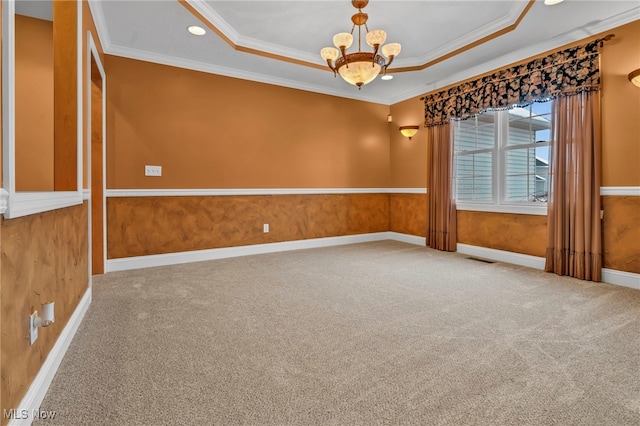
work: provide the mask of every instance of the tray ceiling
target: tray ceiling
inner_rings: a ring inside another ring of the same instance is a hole
[[[320,48],[331,45],[334,33],[352,30],[350,18],[355,11],[349,0],[313,1],[245,1],[161,0],[123,1],[90,1],[102,43],[106,53],[305,90],[386,104],[395,103],[593,35],[640,18],[640,2],[608,0],[567,0],[555,6],[545,6],[542,0],[456,1],[371,1],[364,11],[369,14],[368,29],[383,29],[388,33],[387,42],[401,42],[403,50],[388,71],[394,72],[394,79],[389,81],[377,79],[360,90],[333,76],[319,55]],[[198,25],[207,29],[205,36],[193,36],[185,29],[191,25]]]

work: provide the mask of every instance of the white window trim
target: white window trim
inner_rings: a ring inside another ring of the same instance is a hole
[[[494,204],[466,203],[457,203],[456,206],[457,210],[464,211],[479,211],[484,212],[507,213],[535,215],[547,215],[547,207],[546,203],[539,206],[525,205],[503,204],[498,205]]]
[[[471,211],[505,213],[535,215],[541,215],[545,216],[548,214],[547,203],[519,202],[516,203],[512,202],[504,201],[504,188],[506,185],[506,177],[505,173],[506,169],[504,152],[506,152],[508,147],[504,135],[508,133],[509,124],[508,115],[500,113],[496,115],[495,127],[496,133],[496,139],[493,151],[493,164],[497,169],[492,175],[493,188],[492,189],[493,201],[460,201],[456,200],[456,209],[462,211]],[[451,126],[451,140],[455,142],[455,126]],[[457,189],[452,188],[455,194]]]

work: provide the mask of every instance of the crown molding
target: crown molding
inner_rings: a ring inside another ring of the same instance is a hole
[[[246,80],[302,90],[321,94],[386,105],[390,105],[377,97],[368,96],[355,90],[352,96],[342,91],[332,89],[325,86],[317,85],[284,78],[276,77],[249,71],[215,65],[136,49],[111,44],[105,50],[106,54],[144,61],[154,63],[230,77]]]
[[[210,6],[205,1],[199,0],[182,0],[196,10],[221,32],[228,40],[237,45],[240,44],[239,41],[241,37],[240,33],[238,33],[232,25],[231,25]]]
[[[324,61],[320,60],[318,55],[248,37],[242,35],[207,3],[201,0],[176,0],[180,3],[198,18],[203,19],[221,38],[235,49],[262,56],[276,56],[281,60],[289,60],[302,62],[302,65],[325,66]],[[528,12],[535,0],[516,2],[508,13],[474,31],[435,50],[417,57],[396,59],[395,72],[403,72],[402,68],[415,68],[422,69],[446,59],[453,52],[464,51],[514,30]]]
[[[204,18],[219,31],[228,42],[232,43],[234,48],[238,47],[292,59],[304,62],[314,63],[325,68],[325,61],[321,61],[319,55],[313,54],[295,49],[288,48],[277,44],[265,42],[251,37],[243,36],[207,3],[200,0],[183,0],[199,13]]]
[[[438,90],[456,83],[482,75],[541,54],[594,36],[639,19],[640,13],[640,6],[627,12],[610,19],[598,22],[597,24],[579,31],[573,31],[554,38],[545,42],[530,46],[499,57],[471,68],[466,69],[461,72],[447,76],[447,78],[437,81],[429,85],[428,90],[425,91],[423,86],[393,97],[389,101],[391,105]]]
[[[94,22],[99,40],[105,54],[111,45],[111,42],[106,22],[103,11],[102,2],[94,0],[88,0],[87,2]]]
[[[397,61],[396,67],[400,68],[405,67],[422,67],[435,61],[439,61],[448,55],[459,50],[467,50],[480,42],[480,44],[503,35],[516,29],[519,23],[529,11],[535,1],[517,1],[507,14],[465,35],[421,56],[413,58],[402,58]]]
[[[103,12],[101,2],[89,0],[89,4],[100,40],[105,53],[118,56],[230,77],[356,100],[386,105],[392,105],[495,70],[560,47],[637,20],[640,15],[640,6],[591,26],[562,35],[546,42],[524,48],[483,63],[429,84],[423,84],[411,90],[388,97],[372,96],[362,92],[349,93],[322,85],[312,84],[274,76],[174,57],[115,45],[111,42]],[[318,62],[316,57],[309,64],[309,57],[300,52],[261,42],[257,40],[243,37],[205,2],[196,0],[176,0],[188,5],[210,21],[228,42],[237,44],[234,49],[246,42],[248,50],[264,51],[281,58],[291,57],[290,63],[303,62],[308,65],[316,66]],[[484,34],[510,21],[513,26],[522,18],[530,3],[522,1],[516,4],[508,15],[498,21],[448,45],[450,49],[464,42],[476,40]],[[396,61],[396,65],[407,65],[408,58]],[[420,58],[419,62],[437,55],[432,52],[429,56]],[[265,52],[265,57],[270,58]]]

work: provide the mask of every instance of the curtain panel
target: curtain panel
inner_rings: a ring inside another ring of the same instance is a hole
[[[600,281],[602,265],[601,206],[600,190],[601,180],[601,155],[600,100],[598,92],[584,92],[577,94],[558,97],[553,107],[553,123],[552,166],[550,174],[550,193],[548,205],[548,232],[545,271],[591,281]]]
[[[426,241],[429,247],[444,251],[456,251],[457,237],[456,205],[452,192],[451,182],[453,169],[453,153],[451,135],[451,127],[449,123],[428,128],[429,152],[430,163],[429,172],[429,224]]]
[[[430,127],[447,123],[451,119],[466,119],[490,109],[506,109],[517,105],[524,106],[536,101],[547,100],[558,96],[600,89],[599,52],[604,39],[595,40],[585,45],[578,46],[554,53],[542,58],[535,59],[527,63],[500,70],[492,74],[421,98],[425,105],[425,126]]]

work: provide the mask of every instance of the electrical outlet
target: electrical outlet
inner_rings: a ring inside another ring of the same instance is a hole
[[[265,233],[269,233],[269,224],[264,224],[263,227],[263,232]]]
[[[36,311],[30,315],[29,324],[30,334],[29,332],[30,340],[30,345],[33,345],[36,340],[37,340],[38,336],[38,328],[36,325],[36,320],[38,316]]]
[[[162,176],[162,166],[145,165],[145,176],[152,176],[157,177]]]

